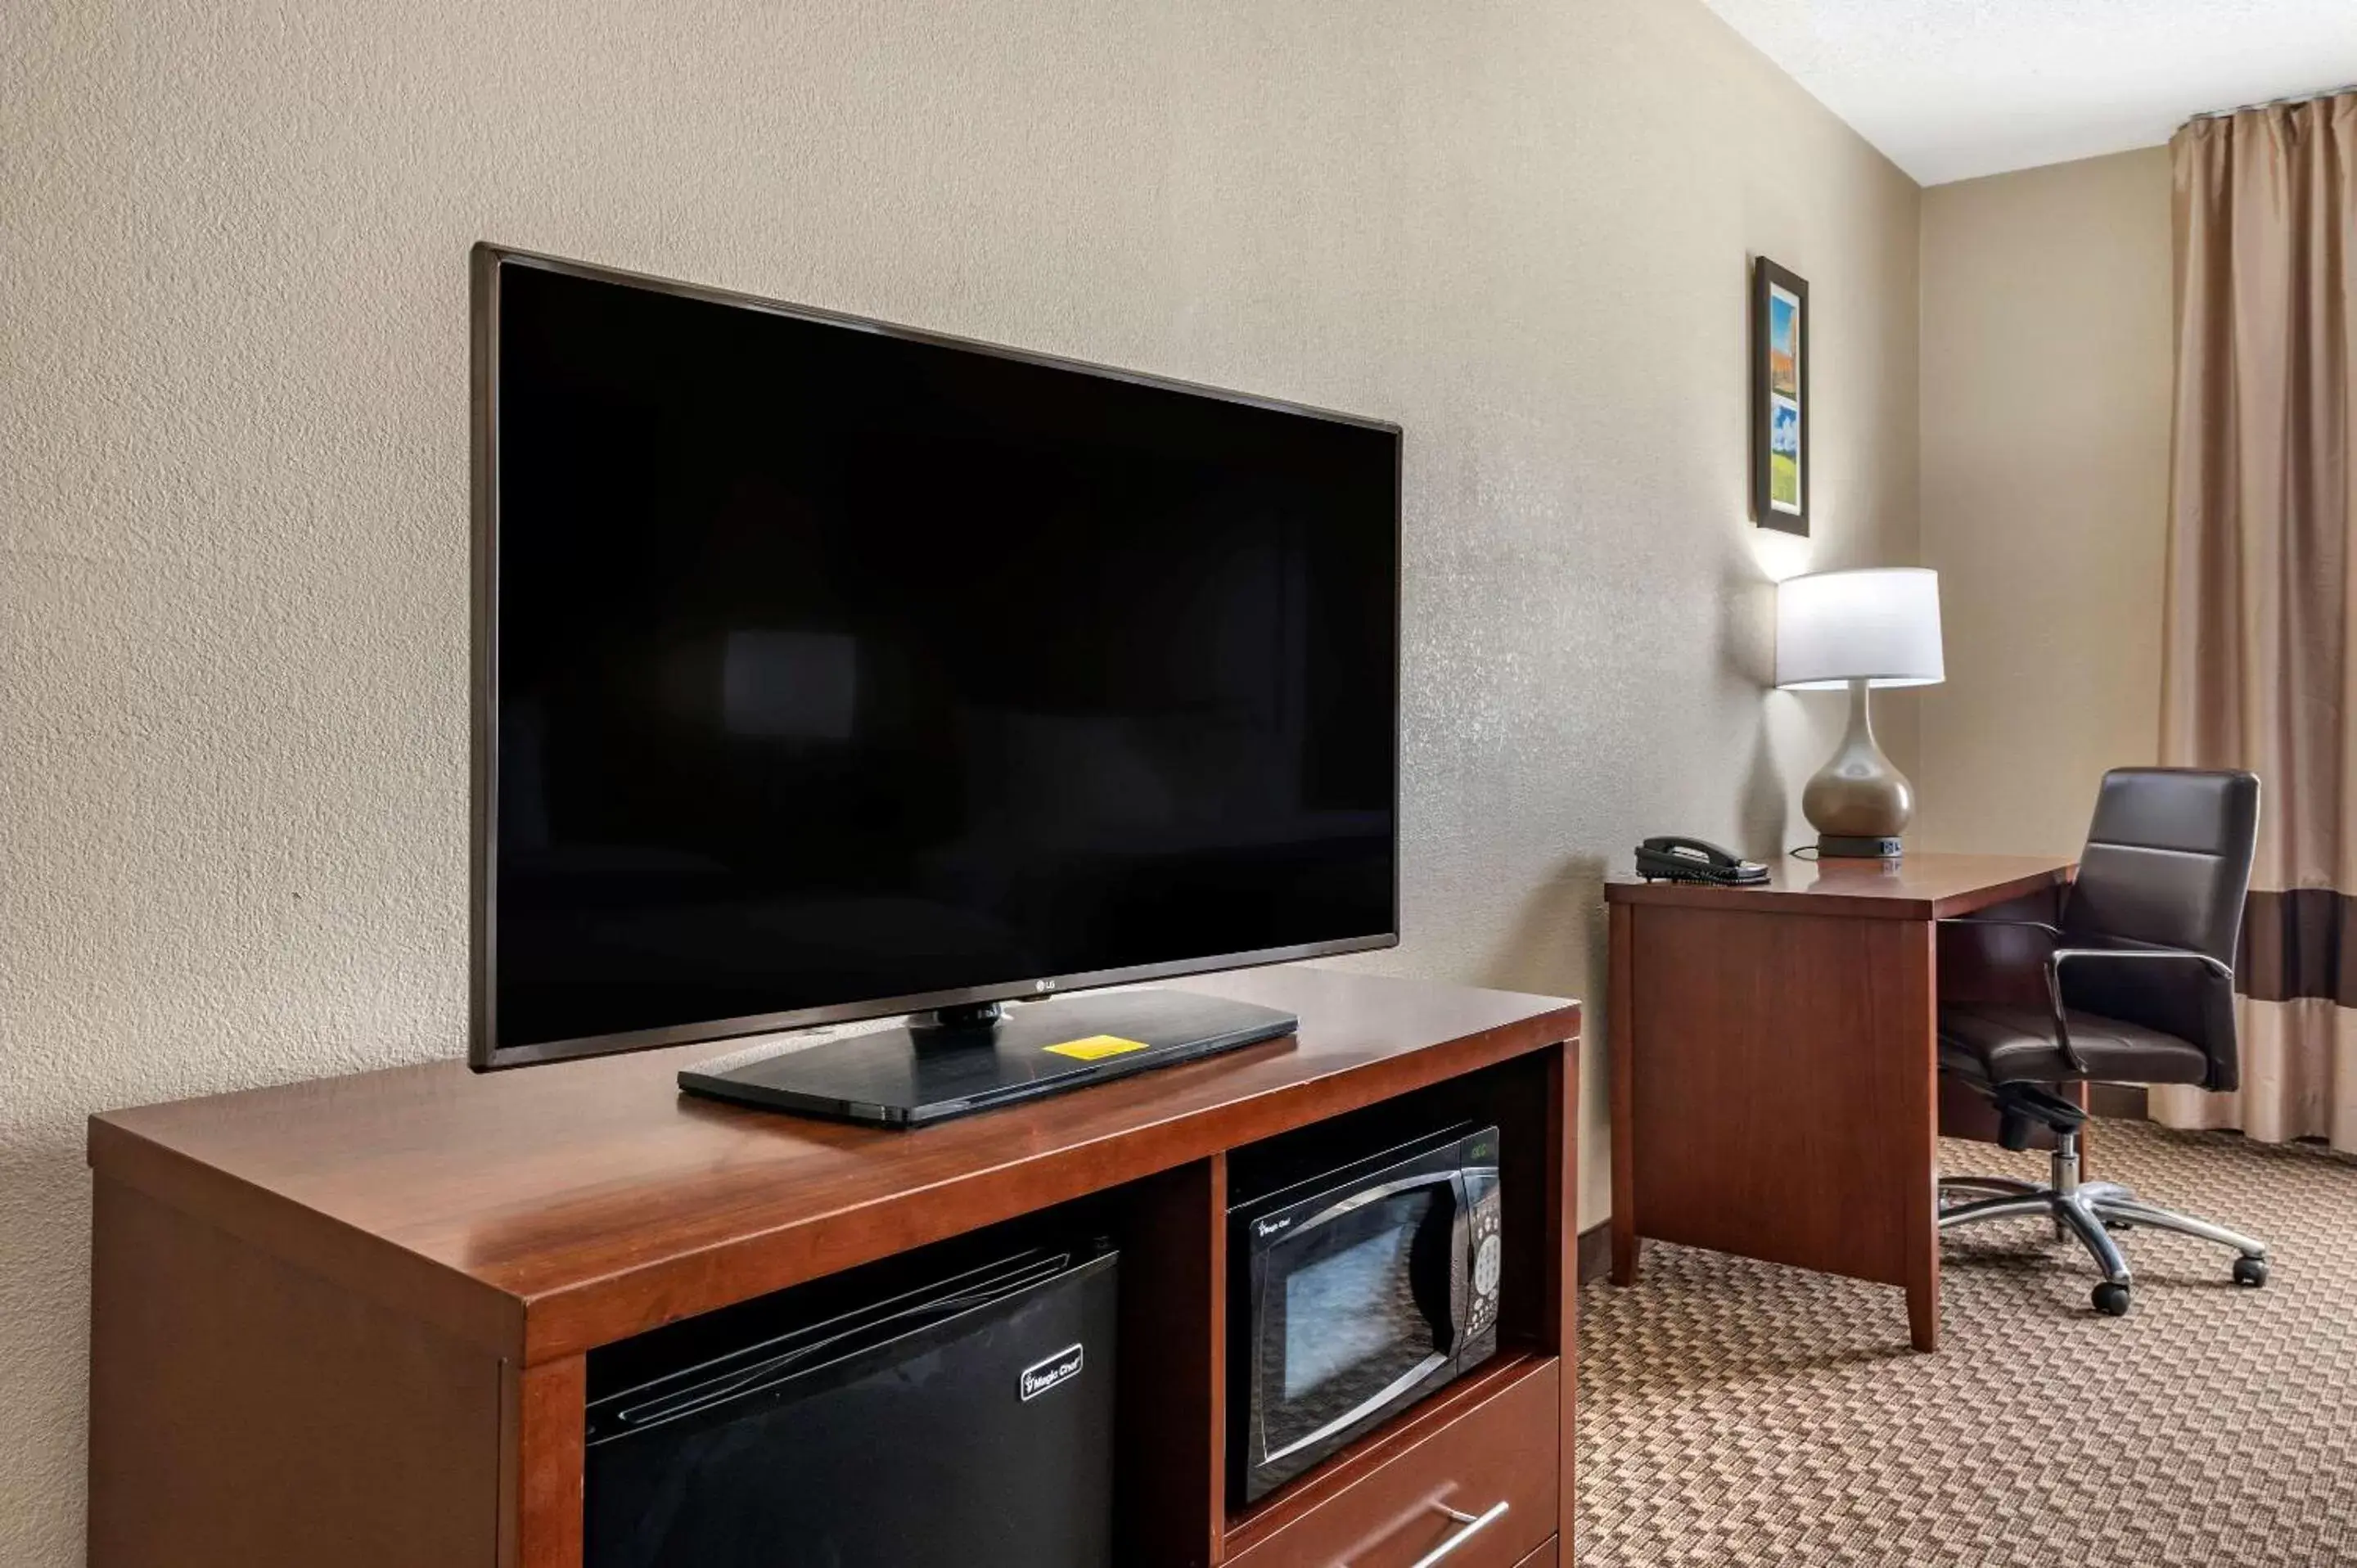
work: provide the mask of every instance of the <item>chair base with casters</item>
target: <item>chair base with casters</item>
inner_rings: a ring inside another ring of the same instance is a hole
[[[2058,1235],[2072,1235],[2089,1251],[2104,1277],[2091,1295],[2096,1310],[2113,1316],[2126,1316],[2132,1305],[2132,1273],[2113,1232],[2139,1226],[2192,1236],[2235,1251],[2233,1276],[2237,1283],[2256,1288],[2266,1282],[2268,1266],[2266,1244],[2201,1219],[2145,1203],[2123,1185],[2104,1181],[2081,1182],[2077,1138],[2087,1114],[2078,1106],[2035,1085],[2010,1083],[1986,1088],[2000,1115],[2000,1144],[2014,1150],[2027,1149],[2031,1124],[2043,1124],[2054,1136],[2050,1186],[1991,1176],[1942,1177],[1940,1195],[1983,1193],[1989,1195],[1942,1207],[1938,1221],[1941,1232],[1984,1221],[2030,1217],[2050,1218]]]

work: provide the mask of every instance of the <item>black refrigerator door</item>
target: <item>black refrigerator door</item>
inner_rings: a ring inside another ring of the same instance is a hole
[[[812,1369],[799,1369],[592,1444],[587,1455],[584,1568],[1111,1568],[1116,1255],[1110,1252]]]

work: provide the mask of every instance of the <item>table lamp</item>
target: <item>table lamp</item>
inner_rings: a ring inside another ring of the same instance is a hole
[[[1869,711],[1869,690],[1939,683],[1944,675],[1936,571],[1923,568],[1870,568],[1811,574],[1788,579],[1778,589],[1776,685],[1792,691],[1848,689],[1849,711],[1846,732],[1835,754],[1808,782],[1803,795],[1803,815],[1817,831],[1820,857],[1900,858],[1901,834],[1913,817],[1913,788],[1876,743]]]

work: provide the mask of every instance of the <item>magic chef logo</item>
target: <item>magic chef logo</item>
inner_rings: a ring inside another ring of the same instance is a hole
[[[1020,1374],[1019,1386],[1021,1401],[1027,1402],[1059,1385],[1078,1376],[1083,1366],[1083,1346],[1077,1343],[1025,1369]]]
[[[1292,1216],[1260,1220],[1255,1227],[1255,1234],[1259,1237],[1265,1238],[1288,1228],[1293,1222]]]

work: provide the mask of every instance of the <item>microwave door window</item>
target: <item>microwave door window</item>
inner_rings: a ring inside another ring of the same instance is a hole
[[[1327,1435],[1387,1402],[1445,1361],[1447,1306],[1426,1299],[1436,1288],[1446,1298],[1448,1187],[1442,1184],[1405,1191],[1309,1229],[1272,1253],[1260,1350],[1264,1451],[1270,1460]]]

